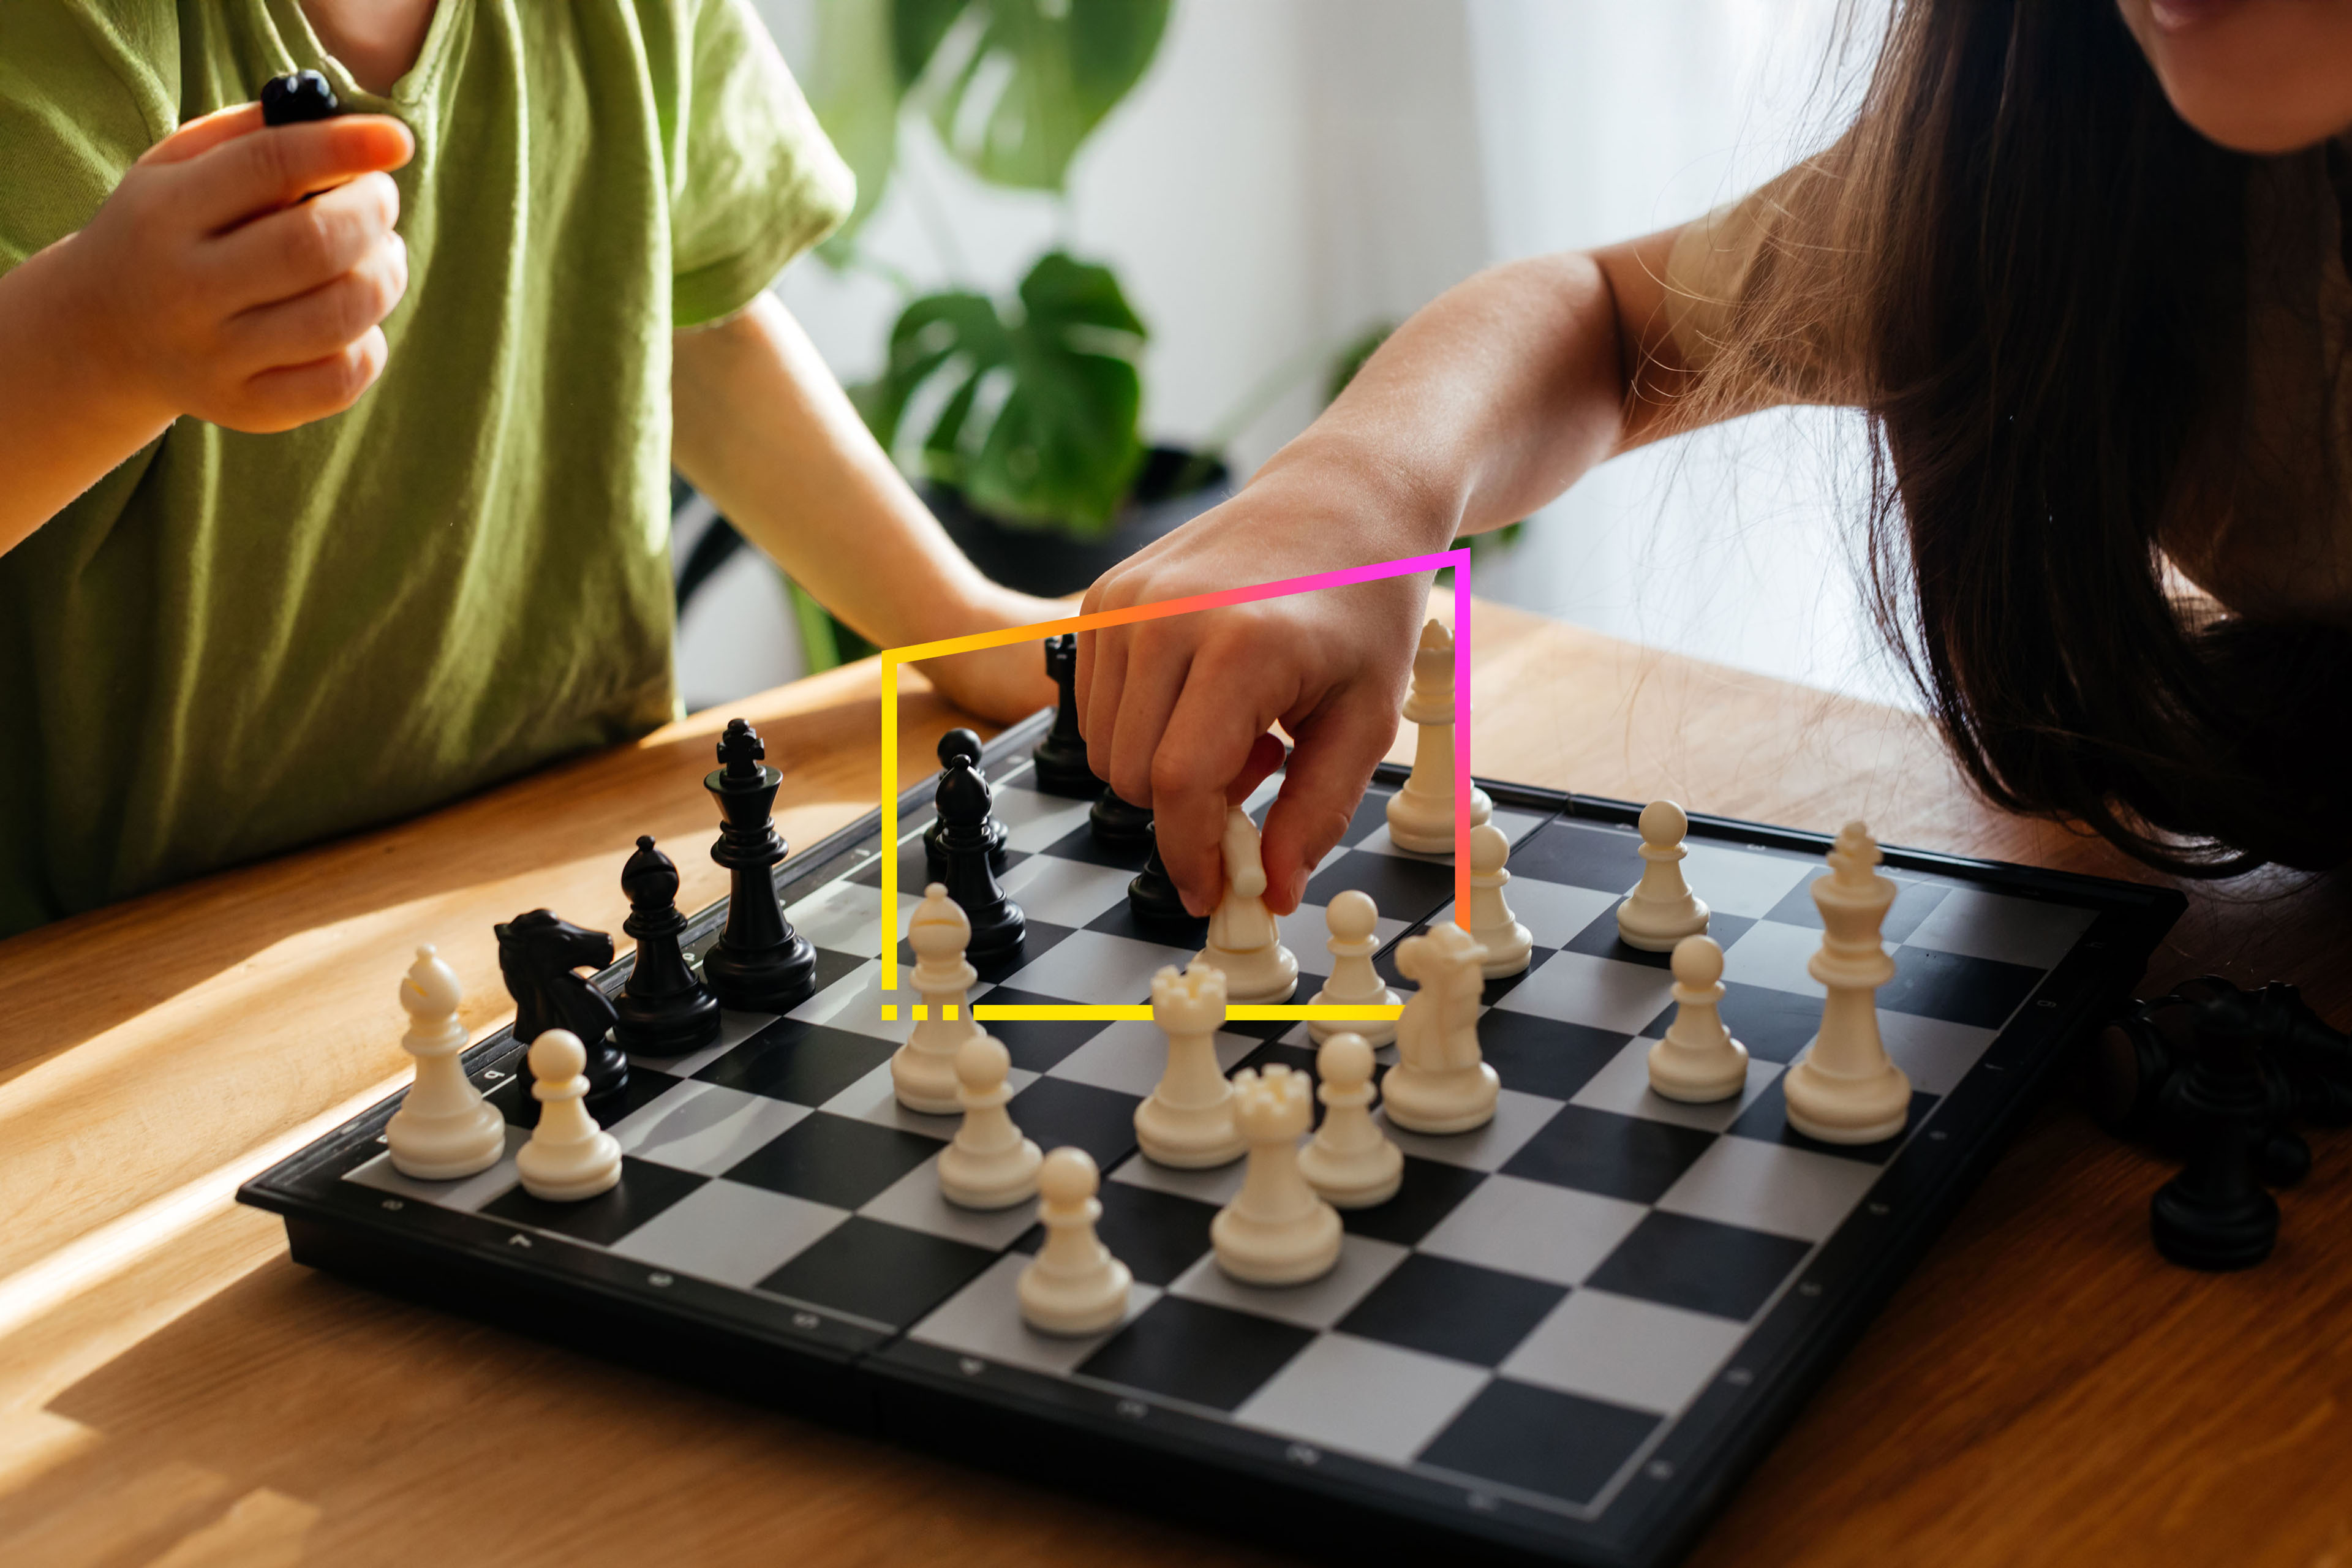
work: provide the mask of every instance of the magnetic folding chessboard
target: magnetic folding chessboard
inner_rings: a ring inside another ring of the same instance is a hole
[[[394,1098],[249,1183],[239,1196],[285,1216],[295,1259],[865,1430],[1289,1541],[1400,1544],[1598,1564],[1652,1564],[1677,1554],[1927,1246],[2066,1047],[2119,1000],[2183,905],[2173,891],[1890,849],[1884,870],[1901,886],[1884,929],[1897,971],[1877,997],[1885,1041],[1916,1090],[1904,1134],[1864,1149],[1816,1144],[1786,1126],[1778,1079],[1816,1030],[1822,994],[1804,968],[1821,936],[1807,884],[1822,872],[1826,837],[1694,816],[1685,869],[1726,951],[1724,1017],[1753,1058],[1738,1103],[1685,1106],[1648,1092],[1644,1053],[1673,1015],[1665,960],[1617,943],[1612,910],[1640,876],[1634,805],[1486,782],[1513,844],[1509,900],[1537,944],[1526,973],[1488,984],[1479,1036],[1504,1088],[1490,1126],[1450,1139],[1389,1131],[1407,1154],[1400,1194],[1347,1215],[1341,1262],[1320,1282],[1275,1290],[1234,1283],[1213,1265],[1209,1225],[1243,1168],[1180,1173],[1136,1153],[1131,1120],[1165,1057],[1150,1023],[995,1022],[1014,1065],[1013,1117],[1041,1146],[1084,1146],[1103,1169],[1101,1235],[1137,1279],[1126,1323],[1085,1341],[1041,1337],[1019,1321],[1013,1283],[1039,1237],[1028,1205],[990,1215],[952,1209],[937,1194],[936,1157],[956,1124],[896,1106],[887,1060],[910,1025],[881,1020],[878,820],[871,816],[777,868],[791,919],[819,950],[818,991],[787,1017],[729,1015],[719,1044],[684,1058],[633,1063],[620,1186],[587,1204],[545,1205],[520,1191],[511,1156],[476,1178],[432,1184],[394,1173],[382,1142]],[[1139,861],[1094,843],[1084,803],[1036,792],[1028,780],[1044,715],[1002,736],[982,760],[1009,833],[1005,886],[1029,916],[1024,951],[984,973],[976,1003],[1143,1002],[1154,970],[1189,958],[1188,943],[1135,927],[1124,894]],[[1375,898],[1386,942],[1452,914],[1451,863],[1392,848],[1382,812],[1402,773],[1386,768],[1283,929],[1310,997],[1328,964],[1324,906],[1349,887]],[[1216,1038],[1222,1064],[1312,1063],[1304,1024],[1233,1024]],[[467,1053],[467,1069],[515,1120],[522,1052],[503,1029]],[[905,797],[895,938],[920,889],[929,784]],[[698,959],[723,921],[723,904],[693,919],[687,945]],[[628,956],[598,981],[617,990]]]

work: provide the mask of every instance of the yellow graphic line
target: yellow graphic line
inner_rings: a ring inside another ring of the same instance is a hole
[[[983,1023],[998,1021],[1150,1021],[1153,1015],[1150,1005],[992,1005],[982,1002],[970,1008],[974,1019]],[[1402,1005],[1228,1005],[1223,1017],[1229,1022],[1303,1021],[1391,1021],[1401,1016]]]

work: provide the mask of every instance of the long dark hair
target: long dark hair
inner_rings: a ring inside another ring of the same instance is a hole
[[[1874,612],[1971,782],[2003,808],[2079,820],[2147,863],[2180,875],[2226,877],[2272,860],[2314,870],[2352,856],[2352,805],[2341,781],[2352,753],[2352,636],[2334,622],[2253,620],[2183,598],[2157,542],[2170,508],[2257,505],[2267,487],[2243,479],[2246,355],[2248,195],[2263,161],[2217,148],[2177,116],[2109,0],[1905,0],[1896,7],[1836,177],[1826,242],[1842,261],[1731,330],[1751,355],[1838,314],[1867,363],[1873,453],[1867,562]]]

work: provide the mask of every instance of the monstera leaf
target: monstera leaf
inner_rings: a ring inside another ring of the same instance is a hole
[[[856,207],[823,251],[837,264],[849,258],[851,236],[881,201],[894,165],[899,112],[909,93],[925,105],[949,152],[980,177],[1001,184],[1059,191],[1079,144],[1148,69],[1165,27],[1170,0],[817,0],[814,50],[803,83],[820,122],[857,178]]]
[[[1169,0],[968,0],[961,26],[941,27],[932,46],[940,58],[925,63],[940,85],[929,105],[930,119],[942,142],[957,160],[986,181],[1015,187],[1060,191],[1072,157],[1092,130],[1139,79],[1155,54],[1168,17]],[[945,6],[944,0],[898,0],[902,36],[916,46],[909,12],[922,12],[927,24]]]
[[[894,326],[885,374],[852,395],[885,448],[898,449],[908,406],[927,385],[946,389],[932,425],[920,439],[921,467],[930,479],[961,490],[972,507],[1010,522],[1062,526],[1081,536],[1104,531],[1123,500],[1144,454],[1138,429],[1141,389],[1136,362],[1148,335],[1108,269],[1055,252],[1041,258],[1020,285],[1017,300],[1003,306],[976,293],[953,290],[911,302]]]

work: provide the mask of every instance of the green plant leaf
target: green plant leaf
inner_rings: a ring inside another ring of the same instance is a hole
[[[912,301],[893,328],[887,367],[877,380],[853,390],[852,396],[879,441],[897,453],[908,405],[935,380],[947,390],[919,445],[921,468],[931,479],[961,489],[976,508],[1010,522],[1061,527],[1080,536],[1104,531],[1126,496],[1145,453],[1138,430],[1142,392],[1136,363],[1148,335],[1108,269],[1055,252],[1040,258],[1020,285],[1018,300],[1003,307],[968,292],[941,293]],[[990,378],[1002,379],[1005,394],[989,413]]]
[[[958,161],[984,180],[1013,187],[1061,191],[1071,158],[1093,129],[1144,75],[1164,33],[1170,0],[968,0],[968,11],[980,19],[961,51],[934,40],[923,61],[943,78],[930,98],[930,117],[942,143]],[[927,14],[946,7],[947,0],[928,0]]]
[[[889,8],[897,84],[902,93],[920,79],[939,45],[958,16],[961,15],[970,0],[892,0]],[[877,14],[885,8],[875,0],[865,0]]]
[[[817,0],[813,59],[800,79],[822,128],[857,179],[854,211],[819,248],[819,254],[835,266],[844,265],[852,249],[852,237],[882,199],[895,160],[897,127],[903,85],[898,78],[891,11],[872,0]]]

